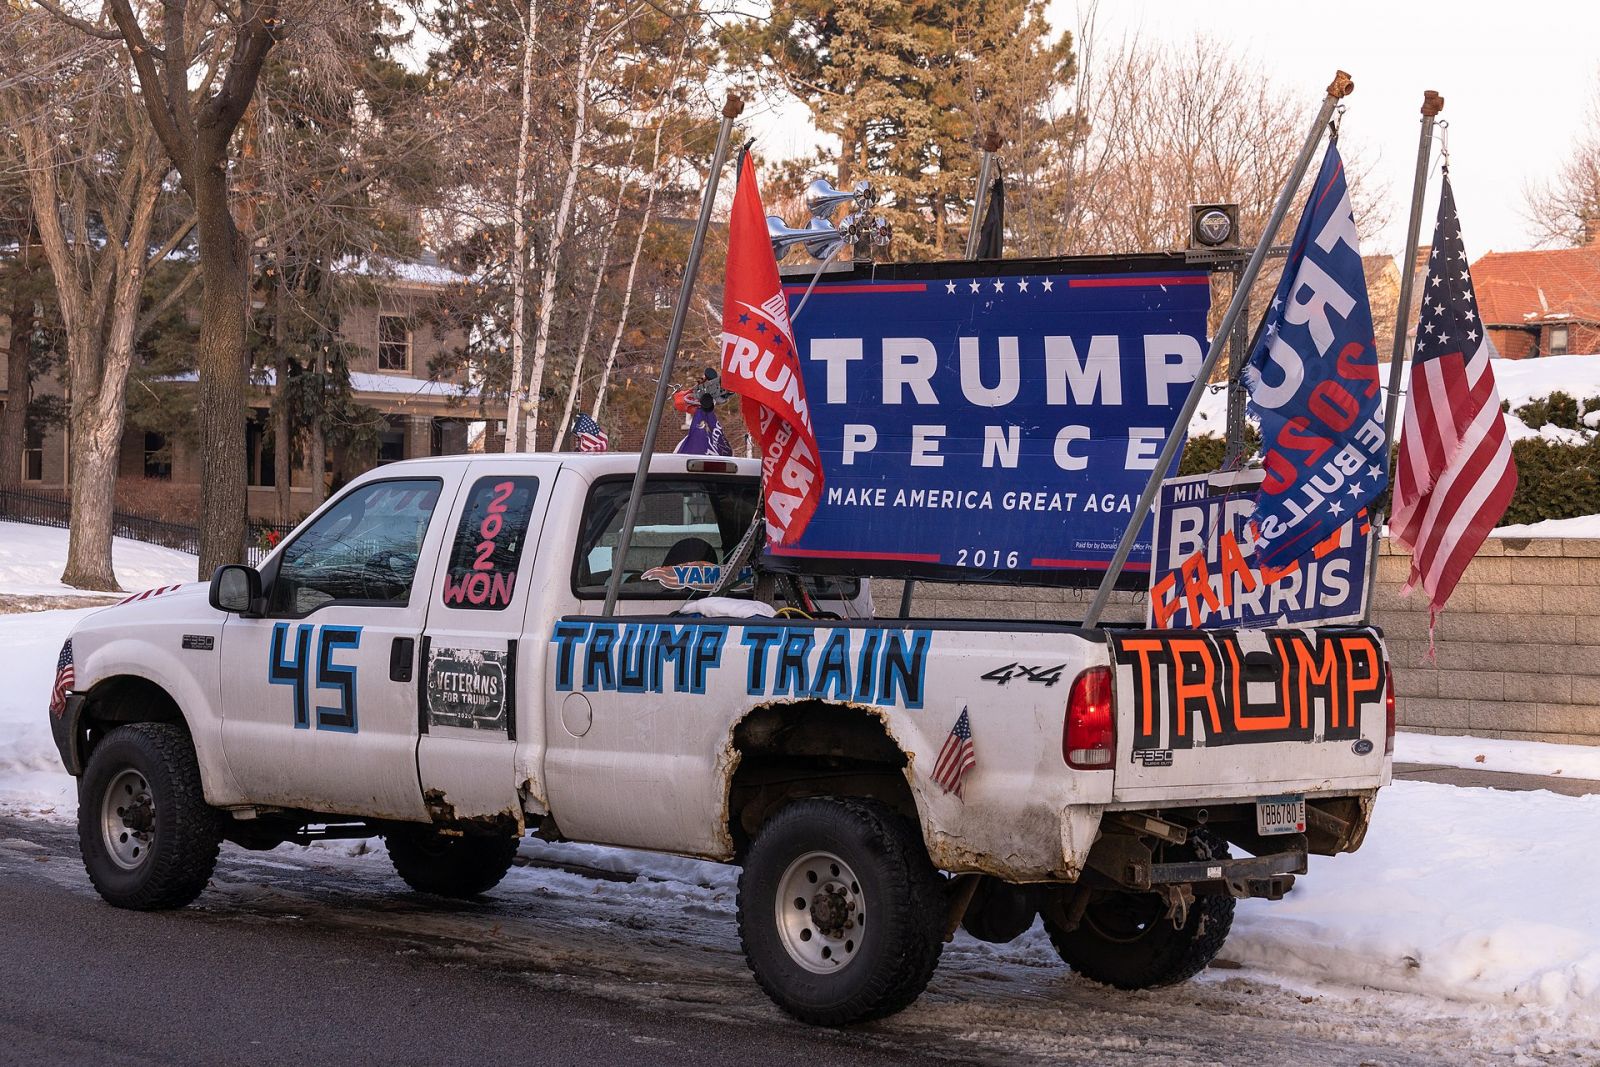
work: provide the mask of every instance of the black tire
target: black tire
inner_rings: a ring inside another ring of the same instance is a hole
[[[460,899],[471,899],[495,887],[509,871],[519,845],[519,837],[492,835],[448,835],[428,826],[404,826],[384,834],[385,843],[396,872],[413,889],[419,892]]]
[[[739,881],[738,923],[746,960],[758,984],[778,1006],[801,1021],[815,1025],[840,1026],[888,1016],[912,1003],[925,990],[940,957],[947,903],[944,880],[929,862],[918,827],[880,802],[854,798],[818,798],[793,801],[766,821],[751,840]],[[808,897],[785,890],[785,878],[816,888]],[[783,922],[791,898],[798,906],[793,922]]]
[[[1204,969],[1219,952],[1230,931],[1235,907],[1235,898],[1225,893],[1196,896],[1183,926],[1177,929],[1165,918],[1167,907],[1162,894],[1095,890],[1077,928],[1065,932],[1046,915],[1044,925],[1059,955],[1073,970],[1093,980],[1124,990],[1153,988],[1182,983]],[[1229,858],[1226,843],[1205,830],[1190,831],[1188,845],[1167,847],[1165,861]]]
[[[214,870],[222,837],[223,815],[205,803],[197,760],[188,733],[177,725],[139,722],[114,729],[95,747],[79,782],[78,826],[80,849],[89,878],[102,899],[117,907],[135,910],[174,909],[190,904],[206,886]]]

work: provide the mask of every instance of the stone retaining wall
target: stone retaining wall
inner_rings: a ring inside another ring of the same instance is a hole
[[[1409,558],[1384,544],[1380,553],[1375,618],[1386,634],[1395,671],[1400,725],[1418,731],[1600,745],[1600,622],[1600,540],[1491,538],[1467,569],[1436,629],[1436,659],[1428,659],[1428,616],[1419,593],[1404,599],[1399,592],[1408,572]],[[912,614],[929,617],[1075,621],[1082,618],[1093,591],[917,583]],[[1106,617],[1110,622],[1143,622],[1145,595],[1118,594]],[[872,583],[878,614],[892,616],[900,603],[901,583],[883,580]]]

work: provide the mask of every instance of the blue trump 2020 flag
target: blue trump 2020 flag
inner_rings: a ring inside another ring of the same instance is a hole
[[[1387,483],[1383,460],[1387,443],[1380,413],[1379,367],[1354,218],[1343,166],[1335,143],[1330,143],[1297,231],[1261,337],[1244,372],[1253,410],[1260,422],[1266,474],[1253,514],[1256,559],[1268,567],[1281,567],[1305,555],[1379,495]]]

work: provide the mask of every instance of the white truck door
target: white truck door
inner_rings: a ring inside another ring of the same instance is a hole
[[[298,532],[262,572],[268,609],[262,618],[228,617],[222,634],[223,747],[230,768],[251,801],[346,815],[413,820],[427,818],[416,772],[417,706],[415,673],[416,653],[446,532],[446,518],[460,481],[460,469],[441,468],[438,472],[363,482],[352,488]]]
[[[520,820],[523,809],[519,786],[536,772],[517,773],[516,751],[542,752],[544,733],[542,710],[543,638],[523,639],[540,536],[560,461],[496,460],[477,461],[468,468],[464,491],[451,515],[442,565],[432,587],[419,670],[418,713],[421,732],[417,760],[426,807],[441,820],[505,816]]]

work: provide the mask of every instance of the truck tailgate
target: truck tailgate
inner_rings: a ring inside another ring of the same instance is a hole
[[[1388,667],[1380,635],[1369,627],[1232,631],[1162,630],[1111,634],[1118,722],[1113,801],[1119,803],[1207,801],[1375,788],[1388,782],[1390,763],[1386,751],[1393,721],[1387,696]]]

